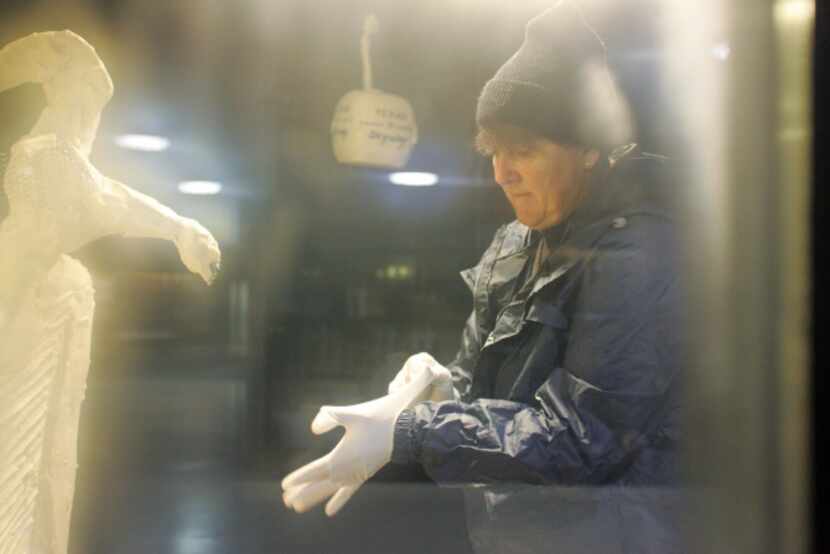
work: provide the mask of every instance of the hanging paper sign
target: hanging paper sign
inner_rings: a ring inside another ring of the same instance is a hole
[[[341,98],[336,107],[331,129],[333,151],[339,163],[388,168],[401,168],[408,162],[410,153],[417,140],[417,128],[413,109],[405,98],[383,92],[373,87],[370,51],[370,37],[378,31],[379,22],[371,13],[365,18],[361,44],[361,51],[363,75],[363,89],[351,91]]]
[[[346,164],[391,168],[400,168],[407,164],[413,147],[417,140],[417,128],[413,109],[405,98],[375,90],[354,90],[344,95],[337,104],[331,128],[332,144],[335,156],[338,162]]]

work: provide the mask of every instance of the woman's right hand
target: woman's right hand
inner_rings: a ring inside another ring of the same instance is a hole
[[[458,395],[453,386],[452,375],[450,371],[439,363],[428,353],[422,352],[409,357],[394,379],[389,383],[388,390],[391,395],[418,378],[425,372],[429,372],[432,384],[426,400],[438,402],[457,399]]]

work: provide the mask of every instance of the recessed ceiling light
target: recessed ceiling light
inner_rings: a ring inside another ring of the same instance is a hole
[[[784,0],[775,3],[774,9],[776,18],[788,22],[798,23],[808,21],[814,16],[815,8],[815,3],[811,0]]]
[[[725,42],[721,42],[712,47],[711,54],[717,59],[721,61],[726,61],[729,57],[731,53],[731,49],[729,44]]]
[[[158,152],[166,150],[170,145],[170,140],[165,137],[153,135],[137,134],[126,134],[117,136],[115,140],[117,145],[123,148],[133,150],[149,152]]]
[[[179,191],[185,194],[200,195],[214,195],[219,193],[222,189],[221,183],[213,181],[182,181],[178,186]]]
[[[405,186],[430,186],[435,185],[438,181],[438,177],[435,173],[421,172],[397,172],[389,174],[389,179],[393,184]]]

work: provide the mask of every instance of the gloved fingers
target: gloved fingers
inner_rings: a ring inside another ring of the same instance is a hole
[[[390,383],[388,387],[388,395],[395,395],[399,394],[407,389],[412,383],[412,379],[408,378],[406,381],[402,380],[395,381]]]
[[[325,509],[326,516],[332,517],[346,504],[360,487],[362,484],[350,485],[342,487],[337,491],[327,503]]]
[[[427,353],[423,352],[411,356],[405,363],[401,373],[403,374],[405,384],[407,384],[419,377],[424,373],[430,373],[433,365],[437,364],[432,356]]]
[[[451,371],[447,368],[436,363],[432,369],[433,374],[435,377],[436,381],[444,382],[447,381],[452,383],[452,375]]]
[[[434,364],[437,363],[432,355],[426,352],[420,352],[409,357],[405,363],[405,367],[415,368],[424,367],[429,367]]]
[[[450,370],[437,364],[433,369],[434,379],[432,385],[432,389],[429,400],[440,401],[454,400],[458,397],[454,387],[452,374]]]
[[[388,402],[385,396],[357,404],[345,406],[323,406],[315,419],[312,423],[312,431],[326,432],[337,426],[343,426],[348,430],[350,426],[363,420],[370,414],[379,409]]]
[[[393,394],[396,398],[395,402],[403,406],[407,407],[416,402],[423,399],[429,392],[429,388],[432,381],[432,373],[424,371],[413,376],[412,380]]]
[[[311,430],[313,433],[318,435],[326,433],[331,430],[340,425],[340,423],[330,412],[330,408],[326,406],[320,408],[318,413],[311,424]]]
[[[435,402],[441,402],[455,399],[454,389],[451,382],[437,382],[432,385],[429,397],[429,400]]]
[[[294,492],[286,502],[293,509],[299,513],[303,513],[309,510],[336,492],[340,486],[328,480],[318,482],[310,483],[300,488]]]
[[[282,490],[286,490],[304,483],[317,481],[328,480],[330,475],[330,463],[331,453],[326,455],[305,465],[291,473],[282,480]]]
[[[313,483],[304,483],[297,486],[289,488],[284,490],[282,496],[283,501],[286,507],[293,510],[293,502],[304,490],[313,485]]]
[[[419,372],[423,372],[424,368],[416,368],[411,365],[413,364],[406,364],[389,384],[388,391],[390,393],[394,393],[407,386]]]
[[[388,384],[388,393],[393,394],[405,385],[407,376],[404,374],[405,370],[401,370],[392,381]]]
[[[427,353],[423,352],[409,357],[394,378],[389,384],[388,391],[391,395],[407,385],[419,374],[426,371],[435,363],[434,358]]]
[[[371,413],[383,404],[385,396],[362,403],[345,406],[323,406],[315,419],[312,423],[312,431],[323,430],[320,432],[326,432],[337,426],[342,426],[348,429],[352,425],[364,419],[368,413]]]

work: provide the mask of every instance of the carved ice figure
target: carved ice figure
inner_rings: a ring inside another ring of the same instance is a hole
[[[66,255],[92,240],[111,234],[173,240],[185,265],[209,284],[219,269],[220,251],[212,235],[194,220],[184,218],[152,199],[100,174],[88,159],[102,110],[114,91],[108,72],[92,47],[72,31],[35,33],[0,49],[0,91],[28,82],[41,83],[48,103],[31,132],[13,145],[4,178],[10,215],[0,223],[0,554],[66,553],[76,474],[79,413],[86,385],[94,304],[91,276],[79,262]]]

